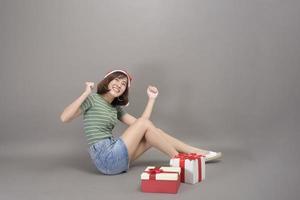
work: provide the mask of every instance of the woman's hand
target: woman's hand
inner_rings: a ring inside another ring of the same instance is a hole
[[[64,122],[69,122],[73,120],[75,118],[79,116],[82,112],[80,108],[81,105],[90,94],[91,93],[93,88],[94,88],[94,83],[92,82],[87,82],[85,83],[86,87],[85,90],[81,95],[80,97],[79,97],[73,102],[68,106],[65,108],[60,117],[61,121]]]
[[[158,93],[159,93],[157,88],[153,86],[149,85],[147,89],[147,93],[149,98],[145,109],[142,115],[143,118],[148,119],[150,118],[152,111],[155,101],[156,97],[157,99]]]
[[[86,94],[90,94],[91,93],[93,88],[94,88],[94,82],[86,82],[85,85],[86,85],[85,92]]]
[[[147,91],[148,97],[151,99],[156,99],[158,95],[158,93],[159,93],[157,88],[154,86],[150,86],[152,85],[148,86]]]

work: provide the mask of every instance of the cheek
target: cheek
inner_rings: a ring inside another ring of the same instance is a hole
[[[111,81],[108,86],[110,88],[112,88],[112,86],[114,83],[115,82]]]

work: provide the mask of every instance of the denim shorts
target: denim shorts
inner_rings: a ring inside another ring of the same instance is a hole
[[[89,153],[92,160],[97,169],[102,173],[108,175],[112,175],[119,174],[125,172],[129,169],[129,162],[128,151],[126,146],[122,139],[120,137],[118,138],[111,137],[100,140],[89,147]]]

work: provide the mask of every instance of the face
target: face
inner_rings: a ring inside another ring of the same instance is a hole
[[[127,84],[127,78],[125,77],[118,77],[114,79],[109,83],[108,88],[110,90],[109,92],[112,96],[117,97],[121,96],[124,92],[126,90]]]

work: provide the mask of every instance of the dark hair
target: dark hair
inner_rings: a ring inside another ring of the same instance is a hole
[[[109,92],[108,86],[110,82],[116,78],[126,78],[127,80],[127,85],[125,90],[122,95],[117,98],[114,98],[114,99],[111,104],[115,107],[116,106],[121,105],[119,106],[127,105],[128,101],[129,101],[128,96],[128,81],[129,81],[126,75],[121,72],[115,72],[109,75],[101,81],[98,83],[97,88],[97,92],[99,95],[104,94],[108,92]]]

